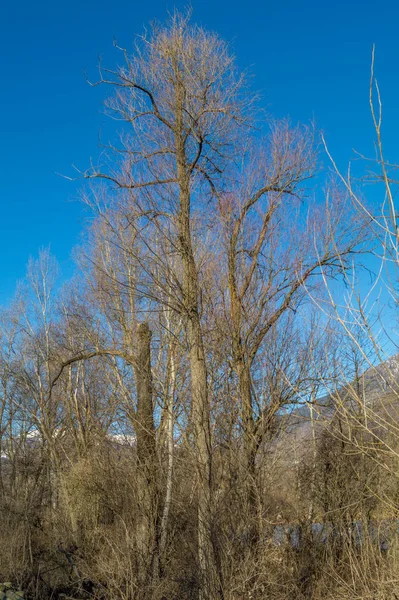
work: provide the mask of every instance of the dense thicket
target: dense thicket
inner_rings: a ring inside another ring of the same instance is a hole
[[[177,14],[139,40],[132,54],[120,48],[124,65],[113,71],[100,66],[100,84],[113,88],[106,106],[120,126],[118,142],[108,148],[102,163],[81,174],[90,181],[82,196],[96,214],[85,244],[77,253],[78,275],[59,289],[56,263],[46,250],[29,263],[27,279],[1,317],[0,396],[0,524],[0,578],[25,589],[32,598],[58,597],[62,592],[79,598],[118,599],[215,599],[396,598],[398,471],[396,359],[380,366],[385,348],[355,286],[363,252],[381,243],[390,274],[397,263],[397,232],[392,183],[383,157],[378,116],[375,123],[386,202],[373,210],[362,203],[350,181],[338,173],[327,182],[318,172],[318,135],[314,128],[263,117],[226,44],[217,36],[191,24],[188,17]]]

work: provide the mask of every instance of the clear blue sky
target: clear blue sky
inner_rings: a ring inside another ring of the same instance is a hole
[[[69,202],[76,197],[78,186],[60,177],[56,173],[72,174],[72,162],[84,169],[98,153],[98,133],[105,118],[102,112],[102,90],[90,88],[83,77],[84,69],[94,74],[98,55],[102,55],[105,62],[113,66],[116,58],[112,43],[115,36],[121,45],[129,48],[134,35],[142,32],[144,25],[154,18],[163,20],[174,7],[183,8],[188,2],[105,0],[52,0],[2,0],[0,12],[0,173],[1,181],[0,254],[2,258],[0,277],[0,302],[8,301],[13,292],[16,281],[23,277],[29,256],[36,255],[40,247],[50,245],[66,277],[72,271],[71,250],[78,242],[88,214],[78,202]],[[377,48],[376,70],[384,98],[388,158],[394,160],[399,127],[396,111],[399,94],[399,46],[398,39],[399,3],[394,0],[383,2],[340,0],[330,2],[311,0],[192,0],[193,19],[232,41],[240,66],[251,67],[255,75],[254,87],[261,90],[268,109],[278,117],[289,115],[294,121],[314,118],[325,133],[333,152],[342,166],[350,158],[352,146],[363,152],[370,152],[372,135],[368,104],[368,83],[371,47],[374,42]]]

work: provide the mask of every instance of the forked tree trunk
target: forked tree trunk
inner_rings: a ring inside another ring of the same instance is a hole
[[[216,560],[212,537],[212,472],[210,422],[210,412],[206,364],[202,330],[197,302],[197,296],[198,290],[197,275],[191,247],[183,260],[186,289],[186,295],[188,302],[188,320],[187,335],[190,349],[189,354],[191,378],[192,402],[192,414],[195,437],[198,478],[198,559],[200,579],[199,584],[201,600],[215,600],[221,597],[221,591],[220,576]]]

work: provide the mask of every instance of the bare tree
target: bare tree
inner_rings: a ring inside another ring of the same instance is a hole
[[[192,415],[197,455],[198,479],[198,554],[201,593],[205,599],[219,597],[220,584],[212,539],[212,461],[207,370],[200,310],[200,291],[199,270],[193,239],[193,215],[203,203],[201,197],[212,197],[223,183],[222,174],[232,161],[231,152],[237,126],[244,120],[243,103],[240,97],[242,78],[235,74],[233,61],[225,45],[218,37],[190,24],[188,17],[175,14],[167,26],[153,29],[150,36],[137,45],[135,55],[131,57],[124,50],[125,66],[116,72],[100,67],[101,82],[116,87],[116,95],[108,104],[110,110],[133,128],[133,135],[126,134],[122,137],[124,162],[118,164],[118,169],[107,172],[95,168],[85,173],[86,177],[106,180],[121,190],[132,207],[130,212],[132,224],[141,234],[142,240],[152,228],[158,237],[166,238],[179,257],[181,275],[174,270],[170,275],[169,288],[178,289],[175,305],[186,321],[190,360],[192,399]],[[163,261],[149,249],[150,258],[145,267],[149,277],[160,270],[150,264]]]
[[[316,158],[313,128],[291,127],[287,121],[271,123],[269,134],[260,151],[249,153],[238,188],[222,197],[219,204],[225,258],[222,263],[226,265],[226,287],[229,293],[223,293],[223,304],[226,308],[226,320],[231,342],[234,369],[237,375],[241,404],[241,420],[244,439],[245,468],[249,475],[249,504],[256,515],[256,455],[264,437],[287,398],[276,395],[259,411],[256,406],[256,387],[254,383],[254,369],[258,355],[262,350],[274,325],[288,312],[295,311],[307,297],[307,287],[313,287],[320,278],[322,268],[331,276],[343,271],[360,240],[356,226],[350,231],[345,227],[338,232],[337,216],[343,205],[330,208],[329,223],[315,207],[305,208],[301,205],[306,194],[305,183],[313,176]]]

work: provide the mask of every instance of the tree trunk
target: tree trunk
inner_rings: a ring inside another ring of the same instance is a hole
[[[198,556],[200,572],[200,586],[201,590],[200,597],[206,600],[212,600],[219,597],[218,571],[215,558],[212,540],[212,517],[211,486],[212,466],[207,380],[204,352],[200,329],[199,318],[189,321],[188,333],[190,348],[190,360],[192,383],[192,410],[196,443],[198,476]]]
[[[176,371],[175,348],[175,343],[172,339],[170,342],[170,382],[168,382],[167,391],[166,416],[166,423],[165,427],[166,431],[167,461],[167,473],[165,498],[161,523],[160,534],[160,549],[161,559],[164,555],[166,546],[168,526],[169,517],[172,498],[173,474],[174,464],[174,402],[176,387]],[[169,321],[167,326],[171,327]]]
[[[135,370],[137,397],[137,417],[136,421],[138,498],[139,502],[136,535],[138,551],[139,569],[139,580],[143,588],[140,592],[143,597],[151,597],[151,585],[157,582],[159,574],[159,516],[156,435],[153,414],[153,393],[150,343],[152,334],[147,323],[143,323],[138,326],[137,335],[138,344]]]
[[[249,524],[249,536],[251,544],[259,541],[261,531],[258,507],[258,492],[256,472],[256,456],[257,450],[255,424],[253,410],[250,367],[242,360],[238,360],[236,368],[239,381],[239,388],[241,400],[241,415],[243,431],[244,459],[244,466],[246,479],[247,501],[247,507],[250,521]]]

